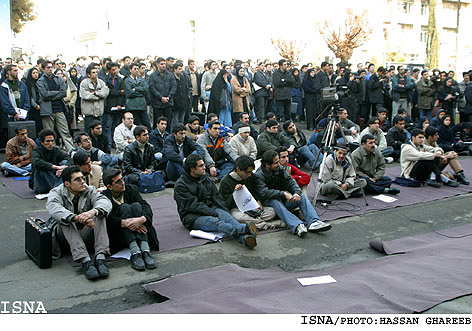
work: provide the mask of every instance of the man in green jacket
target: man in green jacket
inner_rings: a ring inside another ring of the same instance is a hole
[[[126,99],[126,110],[132,113],[134,117],[135,121],[138,125],[143,125],[147,127],[150,132],[152,129],[149,118],[147,112],[147,101],[150,97],[149,87],[147,82],[140,76],[138,74],[139,68],[138,64],[132,63],[129,67],[131,74],[124,81],[124,87]]]
[[[260,134],[257,140],[258,159],[266,152],[271,150],[274,151],[277,147],[282,146],[288,147],[289,155],[292,159],[294,156],[295,146],[293,145],[291,140],[277,131],[279,126],[277,121],[272,119],[267,121],[266,126],[266,131]]]

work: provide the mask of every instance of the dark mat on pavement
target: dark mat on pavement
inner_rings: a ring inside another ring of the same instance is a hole
[[[6,177],[2,175],[0,177],[4,186],[9,190],[14,193],[18,196],[24,199],[34,199],[36,194],[34,191],[29,188],[27,180],[17,180],[13,179],[16,177]]]

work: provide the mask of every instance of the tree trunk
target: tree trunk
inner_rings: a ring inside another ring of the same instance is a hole
[[[438,68],[438,59],[439,45],[435,11],[437,3],[437,0],[429,0],[429,9],[428,32],[428,39],[426,47],[426,66],[431,69]]]

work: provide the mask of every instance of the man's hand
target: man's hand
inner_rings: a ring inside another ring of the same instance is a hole
[[[215,177],[217,176],[217,172],[216,167],[212,166],[214,167],[210,167],[210,175],[211,177]]]
[[[169,97],[161,97],[161,100],[163,104],[167,104],[169,101]]]
[[[60,177],[62,173],[62,171],[68,166],[64,165],[62,166],[57,166],[55,167],[56,173],[55,172],[56,176],[56,177]]]
[[[141,233],[147,233],[147,230],[143,224],[145,223],[146,219],[144,216],[140,216],[142,217],[139,217],[127,219],[127,228],[133,231],[139,232],[139,231],[143,231],[143,230],[142,226],[146,232],[140,232]]]
[[[348,184],[345,183],[341,185],[341,188],[345,191],[347,191],[348,187]]]
[[[295,146],[294,145],[290,145],[290,147],[286,150],[290,153],[288,154],[292,154],[295,148]]]
[[[243,187],[243,185],[241,184],[237,184],[234,189],[234,191],[238,191],[242,189]]]
[[[434,156],[437,157],[441,157],[442,153],[441,151],[436,151],[435,153],[434,151]]]
[[[292,199],[292,194],[289,194],[291,193],[285,191],[284,194],[287,201],[291,201]]]
[[[143,174],[150,174],[153,172],[149,169],[144,169],[146,170],[141,173]]]
[[[297,194],[293,194],[292,196],[292,200],[290,201],[296,202],[300,202],[301,200],[301,196]]]

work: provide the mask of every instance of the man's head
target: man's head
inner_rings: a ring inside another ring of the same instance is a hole
[[[371,117],[368,122],[368,127],[369,125],[370,130],[376,132],[378,129],[379,131],[380,120],[376,117]]]
[[[177,144],[182,144],[185,139],[186,135],[186,131],[185,126],[181,123],[176,123],[174,126],[172,131],[175,138]]]
[[[97,69],[93,66],[88,66],[86,69],[86,73],[87,77],[91,79],[93,81],[97,81],[98,75],[98,69]]]
[[[209,113],[208,116],[208,123],[209,123],[216,120],[217,122],[218,120],[218,115],[214,113]]]
[[[210,122],[207,129],[210,136],[214,139],[218,137],[220,133],[220,129],[221,125],[217,120],[214,120]]]
[[[288,66],[288,61],[285,59],[281,59],[280,61],[279,59],[278,66],[279,64],[279,69],[283,72],[285,72],[287,70]]]
[[[279,158],[279,162],[282,167],[287,167],[289,163],[289,154],[286,146],[280,146],[278,147],[277,147],[276,151],[278,154]]]
[[[63,181],[64,186],[74,195],[79,193],[85,190],[85,178],[81,171],[79,167],[75,166],[69,166],[62,171],[61,177]]]
[[[15,133],[18,140],[20,144],[22,144],[26,142],[28,136],[27,135],[27,128],[24,126],[17,126],[15,129]]]
[[[446,111],[445,109],[441,109],[438,111],[438,115],[437,115],[439,119],[441,119],[445,116],[446,112]]]
[[[349,148],[347,144],[345,143],[338,143],[335,147],[335,151],[334,151],[336,158],[338,162],[343,162],[346,158],[347,155],[349,151]]]
[[[102,177],[104,185],[106,186],[108,190],[109,190],[114,194],[118,195],[123,192],[124,192],[125,188],[125,182],[123,178],[121,170],[117,168],[110,168],[103,173],[103,177]]]
[[[95,137],[102,135],[102,125],[100,121],[96,119],[94,119],[90,121],[89,126],[90,130],[90,134]]]
[[[246,112],[242,112],[240,115],[240,122],[247,124],[249,124],[249,122],[250,118],[248,113]]]
[[[235,160],[234,171],[244,180],[252,176],[253,172],[255,168],[254,160],[250,157],[246,155],[241,155]]]
[[[106,65],[106,69],[110,75],[111,77],[115,77],[118,73],[119,71],[119,67],[118,63],[114,62],[108,62]]]
[[[430,144],[438,141],[439,137],[438,129],[433,126],[428,126],[424,132],[425,133],[425,137]]]
[[[340,108],[339,113],[338,111],[339,117],[339,119],[342,120],[346,120],[348,117],[348,113],[346,109]]]
[[[195,115],[191,115],[189,118],[188,123],[192,130],[198,130],[199,126],[200,126],[200,122],[199,117]]]
[[[372,63],[371,62],[368,66],[368,71],[371,75],[372,74],[375,72],[375,65]]]
[[[179,76],[182,74],[183,70],[183,66],[182,62],[177,62],[173,64],[173,70],[176,75]]]
[[[361,143],[362,149],[363,147],[365,151],[370,154],[370,153],[374,152],[376,145],[374,136],[370,134],[365,134],[361,139]]]
[[[122,58],[122,60],[125,66],[129,66],[131,64],[131,60],[132,61],[130,56],[126,56]]]
[[[401,131],[404,130],[405,126],[405,118],[399,115],[396,115],[393,120],[393,124],[397,129]]]
[[[324,61],[324,62],[321,63],[321,67],[320,67],[323,72],[327,72],[329,68],[329,63]]]
[[[397,113],[398,115],[404,117],[402,118],[406,118],[407,114],[406,110],[403,108],[399,108]]]
[[[416,128],[412,130],[411,135],[411,142],[416,146],[421,146],[423,143],[425,138],[425,134],[423,130]]]
[[[41,145],[47,149],[47,150],[51,150],[53,149],[56,136],[56,135],[54,131],[49,129],[44,129],[38,134],[40,141]]]
[[[172,70],[173,68],[174,62],[175,64],[176,59],[171,56],[168,56],[166,60],[166,65],[168,69],[169,67],[169,70]]]
[[[399,65],[398,67],[397,65],[397,70],[399,75],[403,76],[405,74],[405,70],[403,66]]]
[[[138,66],[138,74],[143,77],[144,75],[145,77],[147,67],[148,66],[144,63],[139,63]]]
[[[277,152],[273,150],[270,150],[265,152],[262,156],[261,162],[264,169],[270,172],[274,172],[278,171],[280,167],[280,163],[279,156]]]
[[[379,119],[379,121],[384,121],[387,117],[387,109],[386,109],[382,107],[380,108],[378,108],[377,112],[377,116]]]
[[[190,71],[195,71],[196,67],[195,65],[195,61],[193,59],[189,59],[188,62],[188,67]]]
[[[168,122],[168,121],[167,117],[163,116],[162,116],[157,119],[157,126],[158,130],[162,133],[166,130]]]
[[[18,66],[14,64],[10,64],[5,67],[5,69],[6,75],[8,80],[13,81],[19,80],[18,79]]]
[[[244,123],[239,126],[238,131],[239,135],[245,140],[247,140],[250,135],[250,126],[248,124]]]
[[[205,169],[206,171],[205,164],[201,155],[197,154],[191,154],[185,159],[184,169],[186,173],[195,178],[198,178],[203,176],[206,174]]]
[[[278,131],[278,122],[276,120],[272,119],[271,119],[266,122],[266,131],[270,132],[271,133],[277,133]]]
[[[126,112],[123,114],[122,121],[127,128],[129,129],[133,126],[134,118],[132,113],[130,112]]]
[[[269,120],[276,120],[276,118],[275,113],[271,112],[267,112],[265,116],[266,123]]]
[[[136,139],[138,143],[143,144],[148,143],[149,139],[148,129],[144,126],[140,125],[134,129],[133,134]]]
[[[84,148],[83,149],[88,151],[89,150],[93,147],[92,146],[91,140],[88,134],[84,132],[79,132],[81,133],[76,134],[74,138],[75,143],[80,147]]]
[[[139,75],[139,67],[137,63],[133,63],[129,65],[129,70],[132,77],[135,78]]]
[[[49,77],[52,75],[53,71],[53,65],[51,61],[45,61],[41,63],[41,67],[45,75]]]
[[[92,169],[91,161],[89,156],[86,152],[82,151],[77,151],[73,156],[73,160],[74,164],[78,167],[84,176],[88,176],[91,173]]]
[[[217,68],[218,65],[216,61],[210,60],[209,69],[209,70],[214,72]]]
[[[293,135],[294,134],[297,132],[296,126],[294,122],[290,120],[288,120],[284,122],[283,127],[284,131],[288,132],[288,133]]]

